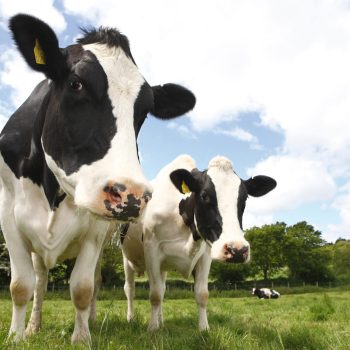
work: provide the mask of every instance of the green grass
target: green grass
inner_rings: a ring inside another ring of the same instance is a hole
[[[295,295],[284,295],[278,300],[259,300],[253,297],[235,298],[210,298],[208,308],[208,317],[211,328],[209,332],[197,332],[197,308],[193,299],[166,299],[164,305],[164,313],[165,323],[162,329],[154,333],[146,332],[150,308],[148,300],[135,300],[136,320],[130,324],[126,322],[126,302],[115,298],[98,301],[98,319],[96,324],[91,326],[92,342],[91,348],[107,350],[124,349],[200,349],[240,349],[244,350],[283,349],[296,350],[300,349],[331,350],[350,349],[350,291],[331,291],[326,292]],[[71,302],[67,300],[46,300],[44,304],[44,312],[43,327],[40,333],[27,341],[16,345],[5,343],[11,315],[11,301],[3,297],[0,301],[0,349],[84,349],[84,346],[70,346],[70,337],[73,330],[74,310]]]

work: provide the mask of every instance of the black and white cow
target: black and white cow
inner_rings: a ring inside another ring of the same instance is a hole
[[[147,270],[150,284],[150,300],[152,311],[149,330],[157,330],[162,322],[162,302],[165,290],[166,270],[175,269],[187,278],[193,273],[195,277],[194,291],[199,310],[199,330],[209,329],[206,312],[206,307],[208,300],[208,277],[212,259],[234,263],[241,263],[249,261],[250,255],[249,243],[245,240],[242,228],[242,219],[247,196],[263,196],[276,186],[275,180],[266,176],[257,176],[245,181],[241,180],[235,172],[229,159],[219,156],[211,159],[207,170],[199,172],[193,159],[186,155],[179,157],[162,169],[152,183],[154,189],[153,198],[148,205],[140,222],[135,224],[130,224],[122,245],[125,276],[125,291],[128,301],[128,320],[133,319],[134,273]]]
[[[88,324],[89,309],[94,290],[94,273],[104,240],[114,231],[116,221],[127,222],[138,218],[151,196],[152,189],[144,176],[138,160],[136,138],[148,112],[161,119],[174,118],[192,109],[195,104],[195,97],[189,90],[174,84],[151,87],[140,73],[131,54],[127,38],[114,29],[108,28],[86,31],[84,36],[75,44],[62,49],[55,34],[47,24],[31,16],[20,14],[10,19],[10,28],[19,50],[31,68],[45,74],[47,79],[41,82],[23,104],[11,117],[0,135],[0,179],[1,183],[0,202],[0,219],[11,260],[11,283],[10,287],[13,303],[13,312],[10,333],[16,341],[39,329],[41,320],[41,305],[44,291],[46,287],[48,270],[55,266],[56,262],[66,258],[77,257],[70,281],[71,296],[76,309],[76,320],[71,342],[90,340]],[[35,286],[33,310],[25,333],[25,316],[27,303],[33,294]]]
[[[280,293],[275,290],[267,288],[253,288],[252,291],[252,295],[254,295],[258,297],[260,299],[276,299],[280,297]]]

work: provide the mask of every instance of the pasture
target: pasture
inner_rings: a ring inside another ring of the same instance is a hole
[[[176,299],[165,299],[164,312],[165,323],[161,330],[151,334],[146,331],[149,318],[150,307],[148,300],[135,300],[136,318],[134,322],[129,324],[126,320],[126,301],[115,297],[98,301],[98,316],[96,324],[91,326],[92,342],[90,349],[177,349],[241,349],[245,350],[264,349],[313,349],[317,350],[328,349],[350,349],[350,291],[328,291],[318,293],[282,295],[278,300],[259,300],[250,296],[239,298],[230,298],[214,297],[209,300],[208,313],[210,331],[201,333],[197,330],[197,306],[192,298]],[[6,295],[0,299],[0,349],[86,349],[84,346],[70,346],[70,339],[74,324],[74,308],[69,300],[48,297],[44,304],[44,320],[41,332],[30,339],[17,345],[6,343],[6,336],[10,324],[11,310],[11,301]]]

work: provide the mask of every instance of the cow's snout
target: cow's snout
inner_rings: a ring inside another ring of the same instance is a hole
[[[129,181],[125,182],[115,182],[111,181],[103,188],[103,192],[102,196],[104,209],[107,217],[116,219],[122,221],[132,221],[138,218],[148,202],[152,197],[152,192],[150,188],[145,185],[133,183]]]
[[[223,248],[224,250],[224,259],[226,262],[241,263],[247,262],[249,258],[249,245],[234,246],[233,244],[225,244]]]

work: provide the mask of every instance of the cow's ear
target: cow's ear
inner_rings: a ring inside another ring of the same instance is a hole
[[[259,175],[244,181],[244,183],[247,189],[249,195],[253,196],[254,197],[259,197],[265,195],[276,187],[277,183],[273,178],[267,176]]]
[[[67,70],[67,66],[65,58],[58,45],[58,40],[52,29],[44,22],[34,17],[23,14],[18,14],[10,19],[9,23],[9,27],[13,34],[13,38],[17,45],[19,50],[30,67],[35,70],[44,73],[49,78],[53,80],[59,79]]]
[[[199,190],[199,186],[197,181],[190,172],[184,169],[177,169],[170,174],[170,178],[175,187],[183,194],[193,192],[198,192]]]
[[[193,109],[195,105],[196,99],[193,93],[189,90],[179,85],[169,83],[162,86],[153,86],[152,88],[154,96],[154,107],[151,113],[156,117],[164,120],[169,119],[175,118],[184,114]]]

